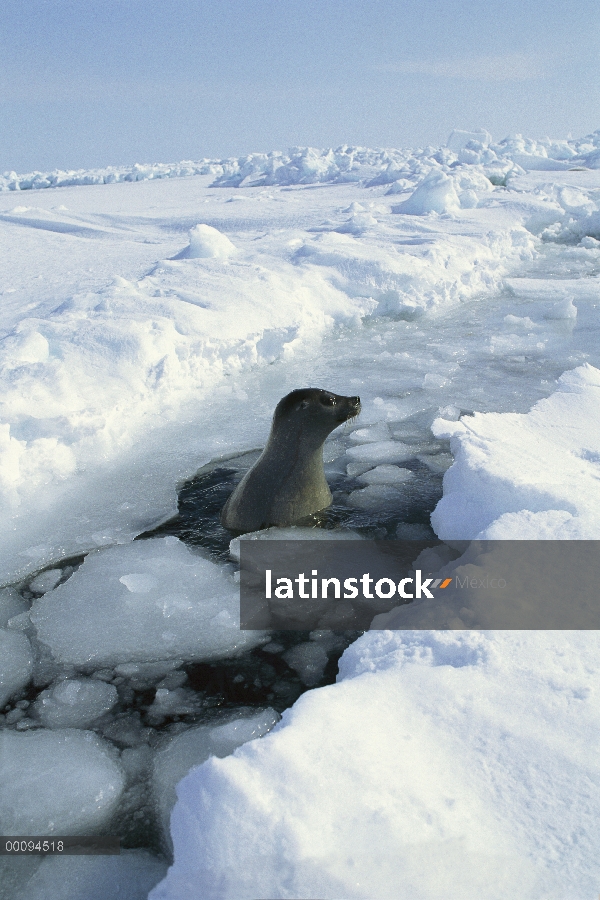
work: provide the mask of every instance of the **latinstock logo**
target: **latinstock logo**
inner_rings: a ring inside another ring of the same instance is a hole
[[[384,600],[392,599],[396,594],[404,600],[421,599],[423,596],[433,600],[432,590],[436,588],[445,589],[453,582],[451,578],[433,580],[432,577],[424,579],[420,569],[415,569],[415,577],[405,577],[396,582],[392,578],[384,576],[376,581],[369,573],[363,573],[358,577],[350,577],[343,580],[343,594],[341,579],[334,577],[322,577],[319,584],[318,570],[312,569],[310,579],[302,572],[295,577],[291,578],[285,576],[274,579],[272,569],[265,569],[265,599],[269,600],[274,597],[281,600],[306,599],[336,599],[353,600],[359,597],[371,601],[375,596]],[[409,590],[408,585],[414,585]]]
[[[600,595],[597,589],[597,574],[600,569],[600,541],[463,541],[459,542],[359,540],[340,538],[336,539],[302,540],[242,539],[240,543],[240,620],[242,629],[312,630],[316,629],[367,630],[371,628],[460,629],[600,629]]]

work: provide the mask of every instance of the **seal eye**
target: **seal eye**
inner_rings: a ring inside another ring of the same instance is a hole
[[[337,402],[335,398],[330,396],[325,396],[320,398],[321,405],[325,406],[332,407],[336,406]]]

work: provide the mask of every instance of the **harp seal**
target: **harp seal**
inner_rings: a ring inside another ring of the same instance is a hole
[[[359,396],[346,397],[316,388],[294,390],[282,399],[276,407],[268,441],[262,454],[238,485],[221,511],[221,524],[230,530],[243,533],[274,525],[288,526],[331,505],[332,496],[325,478],[323,463],[323,444],[328,435],[337,427],[360,412],[361,405]]]

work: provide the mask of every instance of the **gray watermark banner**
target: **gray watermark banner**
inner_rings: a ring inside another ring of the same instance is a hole
[[[461,541],[281,540],[242,540],[240,544],[240,623],[242,629],[308,630],[329,628],[338,630],[397,629],[600,629],[600,541]]]

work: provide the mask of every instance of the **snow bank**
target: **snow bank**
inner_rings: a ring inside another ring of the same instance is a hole
[[[202,232],[202,246],[213,258],[164,260],[136,284],[119,277],[113,285],[98,293],[81,293],[44,316],[24,318],[4,340],[0,377],[2,423],[0,427],[0,502],[5,535],[0,548],[0,579],[6,583],[56,560],[107,543],[126,540],[166,513],[164,496],[139,517],[135,511],[145,491],[158,496],[165,492],[160,480],[135,487],[135,498],[111,502],[109,483],[116,477],[109,461],[150,454],[145,466],[157,465],[145,435],[159,424],[175,420],[185,402],[210,407],[216,388],[227,378],[279,360],[290,360],[315,346],[335,324],[355,324],[376,305],[369,297],[351,297],[335,286],[321,269],[265,256],[218,258],[231,242],[214,229]],[[80,505],[80,515],[39,531],[40,515],[66,493],[69,507]],[[108,524],[94,521],[95,510],[103,498],[113,507]],[[133,493],[127,474],[113,487],[115,494]],[[191,250],[199,252],[198,231],[194,231]],[[104,482],[99,494],[95,479]],[[174,498],[174,483],[167,488]],[[90,496],[97,496],[90,510]]]
[[[227,236],[218,231],[217,229],[205,224],[198,224],[189,233],[190,240],[189,247],[186,254],[188,258],[194,259],[199,258],[226,258],[236,253],[237,251],[234,245]]]
[[[62,187],[109,184],[169,178],[176,178],[200,175],[221,175],[229,168],[226,160],[221,161],[204,159],[197,162],[183,162],[176,164],[150,164],[146,165],[136,164],[130,167],[110,167],[88,170],[55,170],[49,173],[34,172],[20,175],[13,171],[6,171],[0,178],[0,191],[18,191]]]
[[[410,252],[398,252],[393,245],[393,233],[383,228],[375,235],[359,239],[349,234],[326,231],[304,241],[294,254],[297,263],[304,266],[319,267],[327,279],[342,288],[347,295],[373,298],[369,316],[398,316],[409,320],[428,310],[453,304],[500,288],[507,266],[531,257],[534,244],[532,236],[525,228],[517,225],[508,229],[481,235],[462,235],[458,238],[450,233],[437,234],[434,247],[417,238]]]
[[[239,590],[227,570],[197,552],[192,552],[175,537],[166,537],[147,540],[90,553],[81,567],[67,582],[34,603],[30,616],[40,641],[49,647],[55,659],[63,663],[96,668],[136,662],[148,662],[171,659],[204,660],[227,657],[261,643],[264,639],[262,632],[239,631]]]
[[[152,788],[158,821],[162,828],[164,845],[171,854],[172,848],[169,826],[171,812],[176,801],[176,785],[194,767],[203,763],[211,756],[222,758],[231,754],[238,747],[265,734],[272,729],[279,719],[278,713],[271,709],[261,710],[248,710],[236,715],[227,710],[222,717],[228,721],[217,720],[205,725],[190,728],[181,734],[170,737],[163,741],[154,758],[152,781]]]
[[[550,221],[542,222],[538,231],[542,239],[549,242],[575,244],[581,242],[593,250],[595,246],[594,241],[600,240],[600,190],[596,188],[587,189],[566,185],[547,184],[539,187],[540,194],[546,197],[555,211],[554,215],[547,215]]]
[[[595,892],[600,874],[598,856],[600,801],[597,764],[589,752],[590,737],[600,727],[600,711],[592,686],[598,677],[598,637],[593,633],[543,634],[525,633],[372,632],[357,640],[342,657],[338,685],[304,694],[269,736],[241,748],[225,760],[210,759],[180,782],[171,825],[176,859],[165,880],[150,893],[150,900],[239,900],[262,897],[380,898],[438,900],[450,891],[455,900],[569,898],[583,900]]]
[[[494,143],[486,130],[468,131],[454,129],[443,148],[401,149],[373,149],[343,145],[337,148],[319,149],[308,147],[294,147],[285,152],[253,153],[239,158],[207,159],[169,164],[136,164],[131,167],[111,167],[89,170],[38,172],[20,175],[11,170],[0,176],[0,191],[15,191],[83,185],[104,184],[207,175],[216,176],[213,182],[214,187],[234,187],[328,183],[368,182],[372,184],[385,184],[418,174],[426,174],[434,167],[458,164],[488,165],[497,174],[505,163],[504,174],[511,169],[546,170],[558,171],[576,165],[597,169],[600,165],[600,130],[577,140],[528,139],[519,134]]]
[[[408,200],[394,207],[394,212],[416,215],[423,215],[433,212],[441,214],[446,213],[456,213],[460,208],[459,196],[456,192],[453,179],[449,176],[442,172],[433,172],[422,181]]]
[[[231,389],[230,384],[269,364],[301,365],[337,327],[358,328],[365,318],[394,317],[410,320],[425,312],[498,290],[508,269],[533,253],[534,237],[514,219],[497,229],[447,230],[423,237],[421,223],[401,221],[385,207],[375,215],[349,207],[354,234],[337,232],[335,222],[314,232],[290,226],[256,239],[243,234],[233,243],[220,230],[202,223],[191,229],[189,245],[172,259],[162,259],[137,281],[119,277],[96,292],[82,290],[60,304],[27,314],[1,339],[0,390],[0,492],[2,540],[0,544],[0,582],[9,583],[68,557],[99,546],[129,540],[173,509],[176,478],[193,473],[192,454],[164,479],[159,471],[165,460],[181,457],[181,437],[152,437],[158,426],[174,424],[187,404],[201,423],[198,433],[215,439],[200,464],[221,452],[231,416],[239,418],[238,410],[226,410],[220,396],[245,398],[244,389]],[[462,193],[479,196],[492,187],[482,175],[456,173],[452,181]],[[409,237],[398,246],[399,229]],[[69,515],[55,515],[57,508],[69,509]]]
[[[599,469],[600,461],[600,371],[587,364],[560,376],[556,393],[534,405],[528,414],[489,413],[463,417],[458,423],[437,419],[432,428],[437,437],[450,439],[455,462],[444,475],[444,495],[431,517],[433,528],[441,539],[600,539]]]

